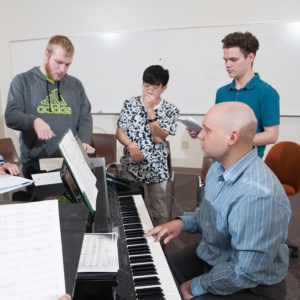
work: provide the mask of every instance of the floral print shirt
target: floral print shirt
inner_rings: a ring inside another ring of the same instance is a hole
[[[166,143],[155,143],[152,136],[149,124],[147,111],[142,100],[142,96],[138,96],[125,101],[125,102],[118,120],[117,125],[125,131],[128,138],[138,146],[145,158],[142,162],[138,163],[132,161],[130,155],[129,147],[124,147],[123,154],[120,160],[123,167],[138,181],[142,183],[159,183],[168,180],[168,167],[167,163],[168,149]],[[161,128],[165,131],[172,135],[175,135],[177,127],[177,122],[179,111],[174,105],[163,99],[160,103],[154,110]]]

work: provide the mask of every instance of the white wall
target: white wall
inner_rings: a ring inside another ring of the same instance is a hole
[[[25,1],[15,0],[0,0],[0,102],[0,137],[6,137],[11,136],[17,144],[17,132],[7,129],[3,120],[3,114],[6,104],[6,99],[12,75],[9,41],[42,38],[47,38],[55,34],[75,35],[102,32],[107,32],[199,26],[206,26],[255,23],[264,23],[278,21],[300,21],[300,2],[296,0],[254,0],[250,1],[240,0],[181,0],[86,0],[54,0],[50,1],[40,0],[29,0]],[[180,125],[176,137],[170,137],[173,166],[200,167],[202,162],[202,157],[199,145],[199,141],[190,139],[182,126]],[[300,117],[281,117],[280,140],[292,140],[300,143]],[[113,115],[109,116],[97,115],[94,119],[95,130],[110,133],[115,132],[117,116]],[[202,117],[196,116],[194,117],[201,122]],[[118,150],[120,156],[121,146]],[[274,66],[275,69],[281,66]]]

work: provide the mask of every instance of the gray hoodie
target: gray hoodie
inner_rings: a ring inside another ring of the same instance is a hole
[[[13,80],[10,87],[5,114],[5,119],[7,126],[13,129],[21,131],[20,138],[21,162],[24,163],[40,158],[55,157],[60,156],[57,146],[57,143],[69,127],[75,136],[78,135],[82,142],[87,143],[91,143],[92,125],[91,106],[80,81],[72,76],[66,74],[60,82],[50,83],[41,72],[38,67],[35,67],[24,73],[17,75]],[[49,124],[56,137],[49,140],[39,140],[33,127],[33,123],[37,116]]]

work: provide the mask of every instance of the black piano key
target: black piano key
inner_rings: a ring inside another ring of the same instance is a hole
[[[138,212],[135,210],[122,210],[121,213],[122,216],[126,216],[126,214],[129,214],[134,216],[138,216]]]
[[[131,239],[126,241],[127,246],[128,245],[141,244],[147,244],[147,240],[144,238],[137,238],[135,239]]]
[[[135,212],[121,212],[122,217],[133,217],[137,215]]]
[[[152,264],[146,264],[144,265],[139,265],[131,266],[131,268],[133,276],[150,275],[156,275],[157,273],[157,271],[154,265]]]
[[[129,210],[121,210],[121,214],[122,216],[126,214],[130,214],[129,213],[133,215],[138,216],[139,215],[137,211],[135,210],[131,210],[127,209]]]
[[[123,196],[125,197],[120,197],[119,200],[121,202],[133,201],[133,197],[131,196]]]
[[[140,299],[145,300],[165,300],[167,299],[163,296],[165,295],[159,295],[153,294],[155,295],[145,295],[137,297],[138,300]]]
[[[152,263],[146,263],[148,264],[136,265],[132,265],[131,268],[133,271],[139,270],[150,269],[155,269],[155,265]]]
[[[134,203],[127,204],[121,203],[120,204],[120,209],[122,210],[128,208],[132,208],[136,209],[136,207]]]
[[[157,299],[155,300],[165,299],[164,296],[163,290],[159,287],[154,287],[150,288],[140,289],[136,290],[136,295],[138,299]]]
[[[133,223],[141,223],[141,221],[139,217],[140,216],[132,216],[130,217],[126,216],[128,217],[123,217],[122,220],[124,224]]]
[[[126,230],[131,229],[135,229],[142,228],[142,224],[140,223],[136,223],[132,224],[124,225],[124,229]]]
[[[142,230],[131,230],[133,231],[129,231],[125,232],[125,234],[126,238],[133,237],[142,237],[144,233],[144,231]]]
[[[121,209],[121,211],[133,211],[137,212],[137,208],[134,206],[122,206]]]
[[[134,201],[133,202],[123,203],[125,202],[120,203],[120,208],[123,209],[125,207],[132,207],[136,208]]]
[[[153,259],[151,255],[142,255],[140,256],[130,257],[130,262],[131,264],[136,263],[142,263],[149,262],[153,262]]]
[[[156,285],[160,285],[160,282],[157,276],[150,276],[152,277],[140,278],[135,278],[134,281],[134,285],[137,286],[143,286]]]
[[[132,271],[132,275],[134,276],[138,276],[153,275],[157,275],[157,271],[155,270],[139,270],[137,271]]]
[[[136,299],[147,300],[155,300],[153,299],[158,300],[165,300],[167,299],[163,296],[155,295],[144,295],[146,296],[141,296]]]
[[[128,249],[129,256],[130,255],[145,254],[149,254],[150,252],[150,251],[148,247],[146,248],[134,248]]]
[[[123,223],[123,224],[138,223],[138,222],[140,223],[141,221],[139,217],[127,217],[122,219]]]
[[[142,249],[149,250],[149,246],[147,244],[144,244],[140,245],[128,245],[128,250],[137,249]]]

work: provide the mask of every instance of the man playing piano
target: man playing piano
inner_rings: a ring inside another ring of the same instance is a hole
[[[221,294],[223,299],[284,299],[285,293],[285,278],[288,270],[289,252],[286,242],[289,221],[291,213],[289,201],[278,179],[257,155],[257,149],[252,146],[257,126],[257,121],[253,112],[246,104],[238,102],[225,102],[216,105],[209,110],[203,121],[203,129],[198,135],[204,155],[215,160],[206,177],[205,196],[203,200],[194,212],[187,213],[173,221],[156,227],[149,231],[145,236],[156,235],[156,242],[164,238],[165,244],[178,236],[182,231],[192,233],[201,233],[202,238],[199,244],[170,255],[170,262],[173,273],[179,284],[184,299],[191,299],[195,296],[201,296],[196,299],[219,299]]]

